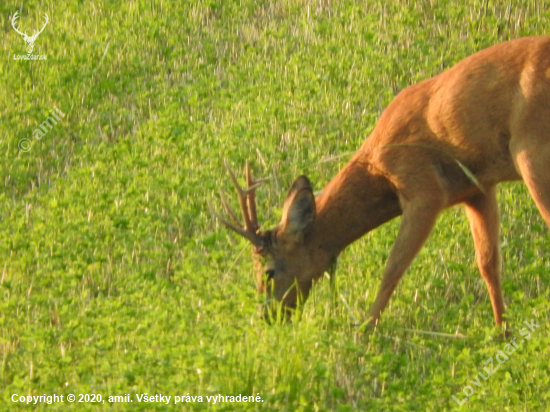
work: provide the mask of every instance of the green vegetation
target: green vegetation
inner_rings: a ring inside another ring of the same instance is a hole
[[[467,222],[460,207],[444,213],[430,239],[394,295],[375,333],[358,328],[373,300],[400,219],[383,226],[348,248],[339,259],[335,294],[327,281],[317,284],[300,320],[287,325],[268,326],[259,318],[248,243],[223,229],[209,214],[205,201],[217,202],[217,189],[233,190],[223,168],[224,158],[238,168],[249,158],[256,175],[273,178],[258,193],[259,216],[266,228],[277,222],[287,187],[296,175],[306,173],[319,191],[369,134],[386,104],[405,86],[437,74],[477,50],[514,37],[549,33],[549,0],[383,1],[278,0],[146,1],[22,2],[20,29],[37,29],[45,12],[51,21],[35,42],[34,54],[47,54],[47,61],[13,60],[13,54],[25,54],[25,44],[11,27],[10,18],[21,4],[0,5],[2,27],[0,117],[1,186],[0,191],[0,410],[68,411],[72,410],[355,411],[445,411],[466,409],[484,411],[544,411],[550,404],[550,321],[550,233],[521,182],[500,186],[504,267],[503,286],[513,333],[519,342],[523,322],[534,320],[540,325],[486,382],[471,383],[506,344],[495,328],[486,289],[476,267]],[[99,394],[103,397],[131,395],[133,403],[61,403],[30,406],[12,402],[12,395]],[[137,403],[136,394],[179,396],[260,395],[263,402],[239,403]],[[31,134],[55,106],[67,114],[39,141]],[[475,391],[461,407],[450,396],[463,400],[467,384]],[[20,139],[29,139],[33,146],[27,153],[17,149]]]

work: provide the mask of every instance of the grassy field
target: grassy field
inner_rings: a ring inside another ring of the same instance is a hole
[[[510,38],[549,32],[550,1],[486,0],[444,1],[219,0],[207,1],[7,1],[0,4],[0,152],[4,158],[0,165],[0,410],[69,411],[73,410],[214,411],[546,411],[550,404],[550,289],[549,232],[522,183],[501,185],[499,195],[502,216],[503,284],[508,316],[519,347],[505,359],[500,352],[510,348],[495,329],[485,284],[478,273],[466,219],[461,207],[445,211],[427,244],[401,282],[375,333],[358,327],[372,303],[400,220],[392,221],[349,247],[340,257],[335,291],[327,280],[316,285],[300,320],[287,325],[267,325],[259,318],[248,243],[223,229],[209,214],[206,201],[218,202],[217,189],[233,190],[223,168],[224,159],[238,169],[249,158],[256,175],[272,178],[258,193],[259,216],[265,228],[277,223],[286,191],[294,177],[305,172],[320,191],[370,133],[383,109],[405,86],[437,74],[477,50]],[[37,39],[33,53],[48,56],[42,61],[14,60],[13,55],[26,55],[24,42],[11,26],[10,17],[19,9],[21,30],[41,28],[45,12],[51,20]],[[26,406],[12,396],[64,395],[64,402]],[[56,107],[65,114],[39,141],[33,132]],[[212,396],[240,396],[254,396],[254,402],[215,402]],[[143,394],[172,396],[169,404],[144,401]],[[479,378],[491,357],[497,369],[489,379]],[[523,342],[522,328],[533,320],[537,325]]]

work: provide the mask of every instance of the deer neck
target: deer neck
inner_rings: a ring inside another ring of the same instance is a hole
[[[356,156],[333,179],[325,188],[322,194],[316,198],[316,206],[317,212],[314,224],[307,239],[315,249],[321,249],[331,257],[335,257],[347,246],[371,230],[401,214],[401,208],[394,189],[386,177],[379,173],[366,161]]]

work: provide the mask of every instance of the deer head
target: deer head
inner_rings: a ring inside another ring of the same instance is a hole
[[[27,44],[26,50],[28,54],[32,53],[34,47],[34,43],[36,40],[39,34],[43,31],[49,20],[47,13],[44,17],[45,18],[45,22],[41,30],[34,32],[32,36],[27,36],[26,31],[22,33],[15,25],[17,17],[18,11],[12,16],[12,25],[15,31],[22,36],[23,39]]]
[[[248,188],[244,189],[240,186],[233,171],[225,164],[229,174],[237,191],[242,214],[244,221],[244,226],[240,222],[221,193],[222,204],[234,223],[225,219],[211,208],[211,213],[229,229],[248,239],[252,244],[255,257],[257,292],[265,294],[267,299],[263,316],[268,320],[278,313],[279,305],[282,304],[282,313],[284,318],[288,318],[299,302],[305,302],[308,296],[313,281],[319,278],[330,265],[330,259],[322,254],[322,250],[308,241],[308,235],[314,223],[316,213],[315,200],[309,179],[304,176],[298,177],[292,185],[284,202],[282,218],[278,226],[272,230],[260,231],[256,213],[255,190],[264,180],[253,180],[248,163],[245,170]]]

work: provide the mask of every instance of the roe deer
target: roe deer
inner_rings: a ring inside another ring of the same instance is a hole
[[[428,237],[440,212],[455,204],[464,203],[474,241],[478,266],[488,288],[496,324],[501,326],[505,309],[500,281],[499,219],[495,186],[499,182],[523,179],[544,220],[550,227],[550,36],[521,38],[496,45],[472,55],[441,74],[404,89],[385,110],[373,132],[347,164],[315,199],[308,177],[300,176],[293,183],[284,204],[282,220],[274,230],[260,231],[256,216],[255,190],[259,183],[253,181],[247,164],[248,189],[241,189],[231,170],[230,175],[237,188],[245,225],[241,228],[235,215],[223,199],[224,206],[235,222],[231,223],[212,210],[213,214],[226,226],[250,240],[254,246],[254,253],[265,259],[265,269],[257,275],[257,291],[266,293],[268,300],[277,299],[288,312],[295,308],[298,300],[306,301],[313,281],[321,277],[345,247],[371,230],[402,214],[402,219],[398,234],[387,261],[378,293],[370,312],[370,323],[377,322],[398,282]]]

